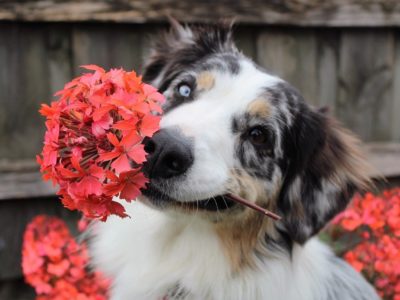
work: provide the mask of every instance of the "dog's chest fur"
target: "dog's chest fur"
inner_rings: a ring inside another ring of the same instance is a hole
[[[200,221],[176,219],[146,207],[138,202],[126,207],[133,219],[112,219],[94,228],[96,234],[91,248],[94,261],[106,274],[114,279],[112,299],[231,299],[294,299],[298,300],[323,299],[335,299],[328,296],[333,293],[331,285],[338,277],[353,282],[359,279],[359,275],[351,270],[339,269],[337,264],[331,263],[332,255],[324,246],[314,239],[310,240],[305,246],[295,246],[291,258],[284,254],[275,254],[264,259],[262,269],[243,268],[239,271],[232,271],[232,265],[224,253],[220,240],[209,224]],[[342,299],[364,299],[348,297]]]

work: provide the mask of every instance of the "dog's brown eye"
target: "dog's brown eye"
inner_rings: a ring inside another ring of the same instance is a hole
[[[250,129],[248,134],[250,142],[255,145],[262,145],[267,143],[268,139],[267,133],[265,129],[261,127],[258,126]]]

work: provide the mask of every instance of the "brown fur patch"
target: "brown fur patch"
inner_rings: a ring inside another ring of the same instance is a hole
[[[232,272],[237,272],[245,267],[256,268],[256,253],[262,253],[266,254],[264,239],[266,232],[271,238],[275,236],[273,220],[254,210],[247,208],[239,215],[236,214],[223,222],[215,223],[216,231],[221,241],[225,254],[231,262]],[[262,182],[252,177],[244,171],[236,169],[232,173],[232,182],[230,192],[241,196],[249,201],[254,202],[268,209],[272,210],[277,207],[274,199],[276,199],[276,194],[267,196],[265,187],[262,186]]]
[[[271,109],[270,105],[267,101],[266,99],[260,98],[258,99],[256,99],[249,104],[247,108],[247,112],[251,115],[262,118],[267,118],[271,113]]]
[[[225,254],[228,258],[231,264],[231,269],[233,273],[239,272],[242,269],[247,267],[256,268],[256,257],[255,255],[257,251],[264,251],[259,249],[262,247],[262,239],[269,225],[272,221],[267,218],[258,212],[254,211],[247,211],[244,216],[231,222],[216,223],[216,231],[222,244]]]
[[[211,89],[214,85],[215,83],[215,79],[214,75],[210,72],[208,71],[204,71],[198,75],[196,79],[197,87],[199,90],[203,90],[207,91]]]

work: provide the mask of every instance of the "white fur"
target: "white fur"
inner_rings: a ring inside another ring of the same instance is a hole
[[[233,273],[229,263],[223,253],[219,239],[209,223],[195,217],[174,217],[152,209],[136,201],[126,207],[132,219],[120,219],[112,216],[106,223],[97,223],[93,229],[96,233],[91,248],[94,264],[113,279],[112,300],[141,299],[161,299],[178,284],[189,293],[185,299],[250,299],[297,300],[330,299],[328,284],[333,274],[338,273],[348,285],[357,284],[357,280],[362,281],[356,272],[343,272],[328,260],[333,254],[314,237],[303,246],[294,246],[291,260],[287,255],[274,253],[261,270],[245,269],[239,273]],[[341,299],[365,299],[363,298],[353,298],[343,293]]]

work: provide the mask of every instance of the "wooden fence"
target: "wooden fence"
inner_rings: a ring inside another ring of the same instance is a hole
[[[370,146],[371,161],[388,176],[398,176],[400,172],[400,128],[400,63],[400,5],[398,1],[368,0],[319,1],[315,0],[259,1],[178,1],[99,1],[16,1],[0,2],[0,234],[0,299],[17,299],[22,297],[14,287],[19,286],[20,271],[19,264],[21,237],[26,222],[34,215],[41,212],[59,215],[73,220],[75,216],[67,213],[53,198],[54,190],[40,180],[34,158],[40,151],[44,131],[43,120],[38,113],[40,103],[51,101],[53,93],[74,76],[80,74],[79,65],[97,64],[106,68],[121,67],[140,71],[142,57],[148,52],[149,36],[166,27],[165,14],[170,14],[181,20],[192,22],[214,21],[222,17],[235,17],[239,20],[234,34],[240,49],[269,71],[283,77],[297,87],[309,102],[317,106],[329,106],[335,115],[366,142],[384,142]]]
[[[396,28],[353,28],[349,29],[335,28],[301,28],[261,26],[238,26],[235,35],[239,46],[244,52],[270,71],[281,76],[299,88],[310,103],[317,105],[329,105],[336,116],[366,141],[400,141],[400,119],[398,115],[400,111],[400,35]],[[163,27],[159,26],[103,23],[99,24],[1,23],[0,28],[0,102],[4,108],[0,110],[0,156],[3,160],[30,159],[39,151],[43,133],[43,120],[37,112],[40,103],[50,101],[54,92],[60,88],[75,75],[80,74],[79,65],[93,63],[101,65],[106,68],[117,67],[140,70],[140,63],[147,50],[147,36]]]

